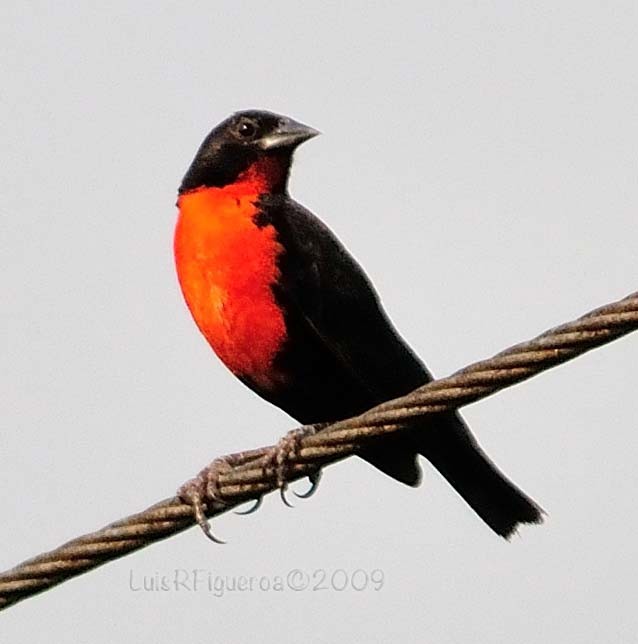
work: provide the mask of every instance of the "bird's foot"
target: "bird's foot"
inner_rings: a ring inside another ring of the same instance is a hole
[[[206,536],[215,543],[221,544],[226,543],[213,535],[206,513],[206,509],[210,508],[213,503],[227,504],[220,491],[219,479],[222,474],[226,473],[233,467],[241,465],[254,459],[260,454],[259,450],[249,450],[218,458],[214,460],[197,474],[198,475],[184,484],[177,490],[177,496],[192,507],[194,518]],[[260,497],[249,510],[237,514],[247,514],[256,510],[262,502]]]
[[[289,485],[290,461],[298,455],[302,439],[307,436],[312,435],[330,423],[318,423],[320,424],[307,425],[288,432],[272,449],[270,453],[264,458],[264,470],[271,469],[275,470],[277,488],[279,489],[281,499],[286,506],[293,507],[286,497],[286,493]],[[294,493],[298,498],[309,498],[317,489],[321,476],[321,469],[316,470],[308,476],[311,485],[308,491],[302,494]]]
[[[314,434],[330,423],[321,423],[305,426],[288,432],[270,451],[265,457],[261,450],[250,450],[229,455],[215,459],[192,479],[183,484],[177,491],[177,496],[185,503],[191,506],[195,520],[207,537],[215,543],[226,543],[213,534],[206,513],[213,503],[226,505],[227,501],[223,498],[219,482],[220,476],[226,473],[232,468],[261,458],[263,470],[274,469],[278,488],[283,502],[289,507],[293,507],[286,497],[288,482],[290,461],[298,454],[302,438]],[[321,470],[317,470],[308,476],[311,486],[304,494],[293,493],[299,498],[309,498],[317,489],[321,476]],[[256,511],[261,505],[263,497],[259,497],[248,510],[236,513],[244,515]]]

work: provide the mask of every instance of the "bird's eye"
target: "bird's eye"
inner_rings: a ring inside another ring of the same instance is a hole
[[[257,130],[256,124],[251,121],[247,120],[243,120],[238,124],[237,128],[237,132],[241,138],[246,139],[251,139],[256,134]]]

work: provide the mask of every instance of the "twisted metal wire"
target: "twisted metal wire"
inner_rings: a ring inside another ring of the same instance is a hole
[[[384,403],[356,417],[337,422],[314,434],[303,437],[288,466],[289,480],[311,475],[320,466],[340,460],[356,452],[367,440],[421,424],[423,417],[467,405],[638,329],[638,291],[621,300],[599,308],[574,321],[552,329],[530,341],[516,345],[488,359],[473,364],[448,377],[433,381],[404,396]],[[187,529],[194,524],[192,508],[175,497],[160,502],[141,512],[111,524],[102,529],[75,539],[54,550],[31,559],[0,575],[0,610],[110,561]],[[213,518],[249,499],[255,499],[277,488],[277,475],[270,458],[273,446],[247,451],[241,464],[220,475],[218,488],[226,503],[207,501],[206,515]]]

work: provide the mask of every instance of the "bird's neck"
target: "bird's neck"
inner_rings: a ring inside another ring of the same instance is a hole
[[[213,188],[223,190],[230,193],[255,194],[282,194],[286,193],[292,153],[284,150],[274,154],[264,155],[253,159],[249,162],[245,159],[239,163],[237,159],[232,159],[226,163],[213,159],[203,163],[198,159],[192,164],[184,178],[179,190],[179,196],[195,191],[207,188]]]

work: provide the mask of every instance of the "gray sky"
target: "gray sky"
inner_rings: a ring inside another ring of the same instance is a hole
[[[215,455],[272,442],[295,424],[237,382],[215,358],[191,320],[177,287],[171,249],[176,187],[207,130],[236,109],[258,107],[284,112],[325,133],[299,150],[291,184],[291,194],[326,220],[366,268],[399,330],[440,376],[637,289],[638,8],[635,2],[473,3],[375,3],[136,3],[87,8],[73,3],[4,3],[0,9],[2,169],[2,423],[0,455],[3,480],[0,570],[164,498]],[[349,461],[328,469],[318,495],[290,511],[272,497],[251,517],[222,517],[213,526],[230,544],[215,548],[196,529],[99,569],[9,610],[0,619],[0,640],[8,642],[387,642],[629,642],[638,630],[635,590],[638,562],[636,533],[638,336],[631,336],[465,410],[465,415],[489,455],[549,513],[543,527],[526,528],[508,544],[491,533],[427,463],[424,486],[415,491],[396,484],[362,462]],[[327,589],[299,591],[132,591],[147,579],[197,568],[221,579],[251,576],[273,580],[297,568],[318,582],[325,571]],[[333,572],[384,571],[383,588],[338,591],[330,587]]]

